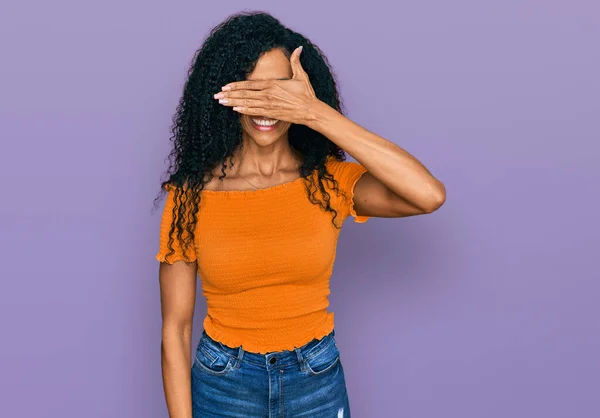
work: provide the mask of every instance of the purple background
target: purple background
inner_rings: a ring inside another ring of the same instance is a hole
[[[599,234],[600,126],[600,6],[591,1],[427,1],[396,4],[380,0],[360,4],[329,2],[159,2],[4,1],[0,18],[0,117],[2,200],[0,207],[0,417],[122,418],[167,417],[160,371],[160,310],[156,260],[159,214],[150,215],[168,149],[168,130],[190,60],[211,27],[242,7],[267,10],[323,48],[335,68],[350,118],[402,146],[426,164],[447,186],[447,203],[433,215],[402,219],[374,218],[362,225],[347,222],[340,238],[331,299],[354,417],[467,418],[600,417]],[[194,340],[196,345],[207,306],[199,293]]]

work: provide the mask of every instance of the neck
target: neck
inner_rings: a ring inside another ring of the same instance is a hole
[[[248,174],[269,177],[279,172],[297,171],[301,164],[301,156],[290,146],[286,135],[275,142],[267,146],[260,146],[254,140],[243,138],[243,146],[238,148],[234,153],[232,159],[238,173],[242,176]],[[231,161],[230,158],[228,165]]]

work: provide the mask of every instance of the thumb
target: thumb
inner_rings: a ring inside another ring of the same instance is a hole
[[[300,55],[303,47],[301,46],[294,50],[291,56],[291,64],[293,75],[292,79],[298,79],[298,80],[306,78],[306,73],[303,68],[300,61]]]

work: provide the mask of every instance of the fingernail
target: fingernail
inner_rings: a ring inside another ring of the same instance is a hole
[[[299,49],[299,53],[301,53],[303,48],[303,46],[300,46]]]
[[[223,86],[222,89],[223,91],[227,91],[231,89],[231,86]]]
[[[222,104],[227,103],[230,101],[227,99],[219,99],[219,103]]]
[[[224,93],[222,92],[220,92],[214,95],[214,97],[215,99],[219,99],[224,98]]]

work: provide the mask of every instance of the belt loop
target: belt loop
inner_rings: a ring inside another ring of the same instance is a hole
[[[235,367],[235,368],[239,368],[239,367],[241,364],[245,350],[243,349],[241,345],[240,344],[237,355],[237,361]]]
[[[300,370],[304,372],[305,370],[304,361],[304,357],[302,353],[300,348],[296,348],[296,346],[294,349],[296,353],[298,361],[300,368]]]

